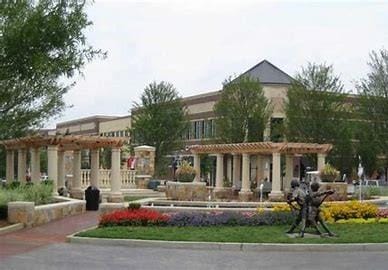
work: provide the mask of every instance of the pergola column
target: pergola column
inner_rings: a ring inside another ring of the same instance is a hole
[[[281,190],[281,154],[275,151],[272,155],[272,190],[270,194],[269,193],[269,198],[272,200],[278,200],[283,198],[283,194]]]
[[[241,180],[241,167],[240,169],[241,161],[241,156],[237,154],[233,154],[233,189],[236,190],[239,188],[239,184]]]
[[[79,150],[74,150],[73,153],[73,175],[71,191],[71,197],[79,199],[83,199],[83,192],[81,188],[81,151]]]
[[[293,178],[293,170],[294,156],[292,155],[286,155],[286,166],[285,177],[283,185],[283,190],[288,192],[290,190],[292,178]]]
[[[217,157],[216,166],[216,182],[215,191],[222,190],[223,188],[224,169],[223,166],[223,154],[217,154],[216,157]]]
[[[317,170],[319,171],[323,170],[323,169],[325,165],[326,154],[318,153],[317,156]]]
[[[111,186],[111,192],[110,192],[108,200],[111,202],[122,202],[123,200],[123,196],[121,190],[121,186],[120,159],[120,148],[114,147],[116,148],[112,148],[111,165],[111,180],[110,178]]]
[[[229,154],[227,157],[226,165],[227,163],[226,173],[226,177],[228,181],[232,181],[232,158]]]
[[[257,169],[256,176],[256,180],[259,187],[259,185],[264,178],[263,163],[263,157],[261,155],[257,155],[256,158],[256,165]]]
[[[97,188],[99,187],[99,149],[92,149],[91,152],[91,164],[90,181],[90,185]]]
[[[196,173],[194,180],[194,182],[200,182],[201,176],[200,178],[201,174],[200,163],[200,158],[199,154],[194,154],[193,166]]]
[[[58,151],[58,189],[67,187],[65,185],[65,163],[64,161],[65,151]]]
[[[239,191],[239,196],[241,200],[250,200],[252,196],[253,193],[250,188],[250,155],[246,153],[243,153],[242,156],[242,187],[240,193]]]
[[[34,183],[39,183],[40,181],[40,148],[36,147],[38,148],[32,148],[31,151],[31,181]]]
[[[15,180],[14,169],[14,150],[7,150],[6,153],[6,179],[8,183],[9,183]]]
[[[18,149],[18,181],[22,183],[25,183],[26,181],[26,164],[27,154],[26,149],[20,148],[22,149]]]
[[[53,193],[54,195],[58,195],[58,147],[57,145],[49,145],[47,148],[48,168],[47,166],[48,172],[48,179],[53,181]]]

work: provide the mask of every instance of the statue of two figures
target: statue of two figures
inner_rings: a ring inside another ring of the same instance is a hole
[[[329,236],[335,236],[335,234],[331,232],[325,223],[321,215],[321,211],[320,207],[325,199],[330,195],[334,193],[333,189],[321,192],[319,190],[320,186],[319,183],[315,182],[311,184],[304,182],[299,183],[299,180],[291,180],[291,191],[287,197],[287,202],[291,207],[294,211],[298,211],[294,222],[291,227],[286,233],[289,234],[293,233],[300,223],[301,227],[300,232],[300,237],[304,237],[306,227],[309,226],[313,227],[318,235],[323,235],[318,226],[319,223],[321,226]]]

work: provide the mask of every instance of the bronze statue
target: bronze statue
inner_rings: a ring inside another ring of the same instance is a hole
[[[321,213],[320,207],[324,200],[330,195],[334,193],[334,191],[330,190],[322,192],[319,192],[320,183],[312,183],[311,186],[307,183],[303,182],[301,184],[296,180],[291,180],[291,191],[287,197],[287,203],[296,211],[298,211],[297,215],[290,229],[285,233],[293,233],[296,227],[301,223],[300,237],[304,237],[305,229],[308,224],[313,227],[319,235],[322,235],[318,227],[318,222],[330,236],[336,236],[328,228],[323,219],[320,213]],[[298,207],[293,204],[293,201],[297,203]]]

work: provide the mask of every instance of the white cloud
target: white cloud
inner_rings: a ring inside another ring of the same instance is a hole
[[[352,80],[357,80],[367,72],[366,62],[370,51],[388,45],[388,16],[387,18],[388,5],[383,3],[372,3],[332,2],[328,3],[244,1],[172,1],[97,1],[89,9],[89,15],[94,24],[88,32],[89,42],[97,47],[108,51],[108,59],[87,64],[84,72],[85,76],[66,96],[66,101],[75,106],[66,111],[60,119],[50,122],[51,127],[56,122],[98,114],[119,115],[127,114],[133,102],[137,100],[145,86],[153,80],[164,80],[172,82],[183,96],[191,95],[219,89],[223,80],[229,75],[241,73],[263,59],[267,59],[291,75],[295,74],[307,61],[331,63],[342,78],[348,90],[353,88]]]

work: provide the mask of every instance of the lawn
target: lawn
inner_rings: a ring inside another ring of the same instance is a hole
[[[309,238],[299,239],[301,238],[291,239],[283,233],[288,229],[288,226],[230,226],[196,227],[175,227],[171,226],[159,227],[155,226],[139,227],[132,226],[124,227],[116,226],[99,228],[79,233],[77,236],[103,238],[128,239],[160,240],[177,241],[193,241],[216,242],[258,243],[375,243],[388,242],[388,224],[330,224],[330,229],[339,236],[335,238]]]

